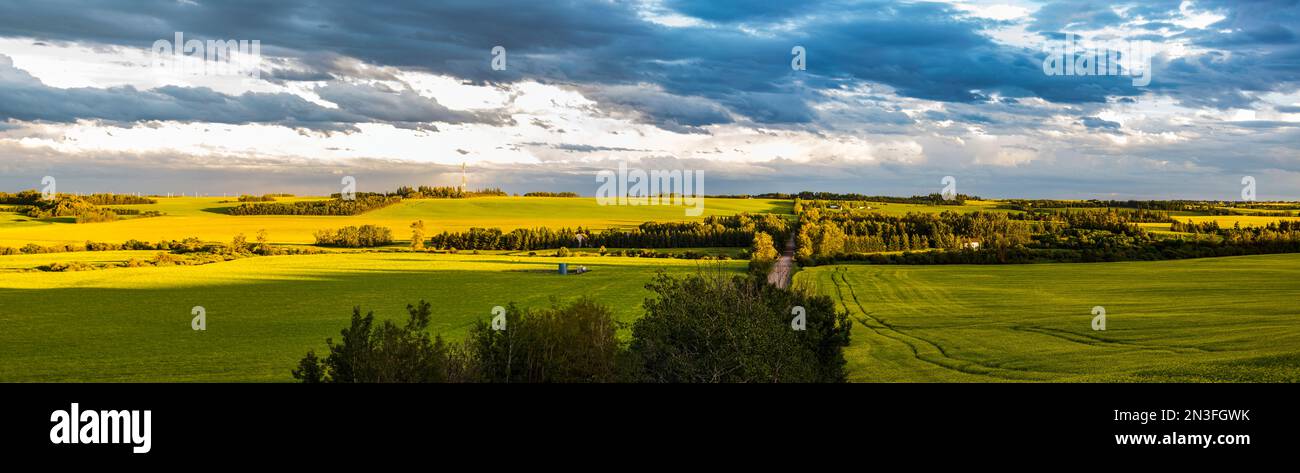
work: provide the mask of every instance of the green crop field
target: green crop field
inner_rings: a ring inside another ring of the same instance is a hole
[[[0,256],[0,381],[290,381],[289,371],[308,348],[324,350],[324,338],[338,335],[355,304],[391,320],[405,316],[404,306],[424,298],[435,305],[433,331],[458,340],[473,322],[491,317],[491,307],[515,302],[532,308],[589,294],[612,308],[623,323],[639,317],[647,283],[658,270],[678,275],[704,268],[741,273],[746,262],[635,258],[578,254],[564,259],[506,251],[452,254],[330,249],[318,255],[252,257],[206,265],[99,269],[79,272],[44,272],[38,266],[74,262],[102,268],[133,259],[150,260],[157,251],[98,251]],[[1300,344],[1300,313],[1292,300],[1300,290],[1300,255],[1274,255],[1180,261],[986,266],[911,266],[837,265],[806,268],[795,281],[829,295],[856,318],[853,343],[846,353],[853,381],[1300,381]],[[646,221],[691,221],[680,206],[599,206],[591,198],[529,198],[415,199],[357,216],[231,216],[223,212],[230,198],[161,198],[156,205],[115,206],[164,212],[166,216],[85,225],[0,212],[0,246],[20,247],[28,243],[152,241],[190,237],[219,242],[265,229],[277,244],[311,244],[315,230],[365,224],[390,226],[401,247],[413,220],[424,220],[431,233],[481,227],[631,227]],[[792,201],[756,199],[708,199],[705,215],[769,212],[790,215]],[[997,201],[973,201],[965,206],[878,204],[868,211],[890,213],[996,210]],[[658,250],[662,253],[698,252],[741,258],[739,248],[679,248]],[[593,273],[563,277],[553,274],[558,261],[593,268]],[[195,305],[207,309],[208,331],[194,332],[189,325]],[[1090,330],[1092,306],[1106,307],[1108,331]],[[1206,217],[1195,218],[1277,220],[1264,216]],[[1142,224],[1151,231],[1167,231],[1169,224]]]
[[[256,257],[199,266],[115,268],[76,272],[42,272],[35,268],[53,263],[81,262],[97,267],[153,258],[157,251],[107,251],[0,256],[0,381],[288,381],[289,371],[308,348],[324,349],[323,341],[345,327],[354,304],[385,318],[405,317],[405,305],[425,298],[438,310],[431,330],[459,339],[473,321],[490,317],[491,307],[515,302],[534,308],[588,294],[612,308],[621,322],[639,317],[647,283],[656,272],[683,273],[703,267],[741,272],[746,263],[583,255],[560,259],[517,252],[485,252],[481,255],[330,250],[320,255]],[[10,212],[0,213],[0,246],[20,247],[29,243],[153,241],[194,236],[207,241],[227,241],[240,232],[250,237],[265,228],[272,243],[311,244],[315,230],[365,224],[389,226],[399,241],[409,236],[409,223],[422,218],[431,233],[481,227],[631,227],[647,221],[699,220],[685,215],[683,206],[600,206],[591,198],[490,197],[466,199],[415,199],[357,216],[231,216],[223,212],[231,198],[159,198],[155,205],[112,206],[164,212],[164,217],[125,218],[111,223],[74,224],[65,219],[35,220]],[[790,213],[791,201],[750,199],[707,199],[704,215],[730,215],[741,212]],[[193,306],[206,308],[209,330],[195,333],[189,326]],[[564,277],[553,275],[560,260],[594,270],[588,274]],[[737,256],[738,249],[710,248],[697,251]],[[280,198],[281,203],[315,198]]]
[[[554,228],[583,226],[589,228],[633,227],[647,221],[677,221],[698,220],[710,215],[733,215],[741,212],[790,214],[792,203],[788,200],[706,198],[702,217],[688,217],[683,206],[599,206],[594,198],[488,197],[464,199],[414,199],[356,216],[232,216],[224,213],[224,208],[239,205],[230,198],[212,197],[158,198],[158,203],[145,205],[119,205],[110,207],[161,211],[165,216],[148,218],[130,218],[108,223],[76,224],[71,222],[34,220],[11,212],[0,212],[0,246],[20,247],[28,243],[48,244],[93,241],[118,243],[132,238],[149,242],[197,237],[206,241],[227,241],[240,232],[250,237],[265,228],[272,243],[313,243],[313,232],[321,229],[368,224],[387,226],[393,230],[395,238],[403,239],[409,235],[409,225],[416,220],[424,220],[430,232],[463,231],[473,227],[512,229],[544,226]],[[282,198],[280,203],[320,198]]]
[[[354,304],[390,320],[406,317],[405,304],[427,299],[436,309],[431,330],[456,340],[476,320],[489,320],[493,306],[515,303],[536,308],[588,294],[612,308],[620,321],[630,321],[641,315],[641,303],[650,293],[642,287],[659,271],[676,274],[698,270],[742,271],[745,263],[593,256],[568,258],[390,252],[366,252],[297,256],[255,257],[208,265],[109,269],[79,272],[20,272],[16,269],[57,259],[85,258],[97,261],[124,260],[132,256],[146,258],[154,252],[119,251],[0,257],[0,342],[0,381],[291,381],[289,371],[310,347],[322,352],[325,340],[347,325]],[[554,273],[559,260],[593,270],[583,275],[558,276]],[[193,331],[190,325],[194,305],[206,308],[207,331]]]
[[[1079,264],[913,266],[839,265],[809,268],[798,274],[796,280],[832,297],[856,319],[851,348],[846,351],[853,381],[1215,381],[1300,382],[1300,312],[1295,295],[1300,293],[1300,254],[1170,261]],[[1092,331],[1093,306],[1103,306],[1107,317],[1106,331]]]

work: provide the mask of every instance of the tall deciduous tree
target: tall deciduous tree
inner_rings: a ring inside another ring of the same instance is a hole
[[[765,272],[769,270],[775,261],[779,254],[776,249],[772,238],[769,234],[762,232],[756,232],[754,236],[751,251],[751,258],[750,265],[751,269],[760,272]]]
[[[410,247],[415,251],[420,251],[425,249],[425,226],[423,220],[417,220],[410,225],[412,232]]]

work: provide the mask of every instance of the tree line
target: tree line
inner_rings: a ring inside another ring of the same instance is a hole
[[[188,237],[181,240],[163,240],[153,243],[132,239],[120,244],[114,243],[87,241],[83,244],[64,244],[43,246],[32,243],[20,248],[0,247],[0,255],[59,253],[85,251],[153,250],[158,252],[151,258],[144,259],[132,256],[126,262],[112,263],[56,262],[35,267],[39,270],[57,272],[93,270],[117,267],[134,267],[208,264],[253,256],[316,254],[322,250],[308,247],[287,247],[270,245],[266,230],[259,230],[251,243],[244,234],[238,234],[228,243],[206,242],[194,237]]]
[[[643,303],[644,315],[631,325],[631,337],[623,342],[617,335],[619,324],[608,307],[588,297],[542,309],[519,308],[512,303],[490,320],[478,319],[462,342],[450,342],[427,331],[434,313],[430,302],[407,305],[408,318],[402,323],[376,320],[372,311],[363,316],[359,307],[354,307],[349,325],[340,332],[340,339],[327,338],[324,358],[309,350],[291,374],[304,383],[421,382],[457,383],[634,382],[656,383],[843,382],[845,377],[844,347],[849,344],[850,324],[847,313],[837,312],[831,298],[799,291],[777,289],[756,278],[703,272],[677,279],[660,273],[647,287],[655,296]],[[798,330],[794,329],[793,307],[804,307]]]
[[[523,228],[505,232],[498,228],[472,228],[463,232],[444,232],[431,236],[424,246],[441,250],[502,250],[523,251],[545,249],[588,247],[640,248],[745,247],[751,243],[756,231],[776,235],[786,235],[789,230],[787,221],[778,215],[741,213],[733,216],[709,216],[699,222],[646,222],[633,229],[617,229],[595,230],[579,227],[554,229],[543,227],[527,229]],[[418,235],[423,236],[423,227]]]
[[[26,190],[15,193],[0,192],[0,204],[11,205],[33,205],[42,199],[42,194],[35,190]]]
[[[353,199],[346,201],[341,193],[333,193],[330,200],[304,201],[288,203],[273,202],[275,196],[270,194],[259,197],[251,196],[242,196],[238,199],[243,203],[225,210],[229,215],[278,215],[343,216],[356,215],[399,203],[403,199],[427,198],[434,199],[447,199],[492,196],[507,196],[507,193],[498,188],[492,188],[469,191],[463,190],[458,187],[442,186],[420,186],[415,188],[403,186],[390,193],[356,192]]]
[[[94,193],[85,195],[59,194],[55,197],[74,197],[91,204],[98,205],[122,205],[145,204],[154,204],[158,202],[151,198],[127,194]],[[26,190],[15,193],[0,192],[0,204],[15,205],[35,205],[44,200],[43,194],[35,190]]]
[[[952,205],[956,206],[965,205],[966,200],[981,200],[980,197],[963,194],[956,194],[949,198],[945,198],[940,192],[921,196],[902,197],[898,196],[872,196],[855,193],[841,193],[804,191],[795,194],[777,193],[756,194],[752,197],[761,198],[810,201],[808,202],[827,201],[847,201],[931,205]]]
[[[156,199],[128,194],[118,194],[97,193],[80,196],[88,202],[97,205],[126,205],[157,204]]]
[[[401,186],[394,192],[387,195],[395,195],[405,198],[425,198],[430,199],[463,198],[495,196],[508,196],[506,192],[498,188],[488,188],[476,190],[466,190],[453,186],[428,186],[423,185],[413,188],[409,186]]]
[[[1138,243],[1122,241],[1111,234],[1075,248],[1050,248],[1021,246],[1006,249],[1000,252],[968,249],[956,250],[941,250],[887,254],[851,254],[838,257],[837,261],[865,261],[877,264],[1005,264],[1050,263],[1077,263],[1131,261],[1150,261],[1285,253],[1300,253],[1300,234],[1293,234],[1274,239],[1264,239],[1248,242],[1227,242],[1208,239],[1187,240],[1183,239],[1158,239]]]
[[[75,223],[94,223],[115,221],[120,215],[136,215],[147,217],[162,215],[156,211],[141,211],[137,209],[115,209],[100,207],[104,205],[154,204],[155,200],[143,197],[102,193],[80,196],[72,194],[57,194],[49,199],[43,198],[42,194],[34,190],[27,190],[12,194],[0,192],[0,203],[14,206],[5,209],[36,219],[44,219],[73,216]]]
[[[114,210],[100,207],[94,204],[88,198],[65,194],[60,194],[52,199],[38,200],[25,206],[23,213],[31,218],[42,219],[61,217],[74,217],[76,223],[87,223],[108,222],[116,220],[118,215]]]
[[[345,216],[356,215],[399,203],[403,199],[398,196],[388,196],[376,194],[364,194],[358,193],[354,200],[345,200],[337,197],[329,200],[320,200],[289,202],[255,203],[245,203],[225,209],[228,215],[246,216],[251,215],[295,215],[318,216]]]
[[[1041,222],[1015,220],[1008,213],[994,212],[978,212],[960,213],[948,211],[940,213],[911,213],[901,216],[871,213],[832,212],[823,214],[815,207],[800,213],[796,255],[805,266],[854,254],[879,252],[939,249],[956,250],[975,243],[983,247],[1005,248],[1028,243],[1034,233],[1043,231],[1048,225]]]
[[[386,227],[367,224],[359,226],[348,226],[333,230],[329,229],[318,230],[314,234],[316,245],[325,246],[348,247],[354,248],[384,246],[392,243],[392,230]]]
[[[982,212],[910,213],[899,217],[876,212],[832,211],[820,203],[800,206],[796,254],[803,265],[823,264],[839,260],[863,260],[881,263],[921,264],[1063,262],[1175,259],[1195,257],[1288,252],[1297,252],[1295,244],[1300,238],[1296,223],[1283,221],[1262,227],[1223,229],[1213,222],[1200,224],[1178,222],[1165,211],[1142,208],[1094,208],[1032,209],[1024,213]],[[1149,222],[1170,223],[1173,231],[1195,233],[1191,238],[1151,234],[1137,224]],[[906,254],[883,255],[878,253],[902,251]]]
[[[275,202],[278,198],[275,196],[270,194],[258,195],[253,195],[243,194],[245,195],[240,195],[237,199],[238,202],[250,203],[255,202]]]
[[[1300,204],[1292,202],[1216,201],[1192,200],[1094,200],[1010,199],[1000,204],[998,208],[1026,211],[1038,209],[1087,208],[1123,208],[1168,211],[1196,212],[1208,215],[1261,215],[1261,213],[1240,212],[1232,209],[1262,209],[1273,210],[1278,212],[1265,212],[1265,214],[1275,213],[1279,216],[1292,215],[1285,210],[1300,210]]]

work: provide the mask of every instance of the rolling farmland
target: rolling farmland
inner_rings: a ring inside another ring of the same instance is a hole
[[[257,257],[207,265],[110,269],[76,272],[19,272],[15,269],[66,257],[121,261],[132,256],[146,257],[154,252],[118,251],[0,257],[0,326],[0,381],[291,381],[289,370],[309,347],[322,352],[326,336],[337,338],[355,305],[382,318],[398,319],[406,316],[405,306],[423,299],[436,307],[430,331],[457,340],[474,321],[489,319],[492,307],[516,302],[524,307],[545,307],[553,296],[562,302],[588,294],[612,308],[618,321],[630,321],[641,314],[641,302],[650,294],[642,287],[658,270],[680,275],[703,267],[740,273],[745,263],[593,256],[568,258],[380,252]],[[591,273],[574,276],[554,275],[558,261],[590,267]],[[195,305],[206,308],[207,331],[191,331],[191,310]]]
[[[424,220],[431,232],[463,231],[473,227],[498,227],[505,230],[546,226],[554,228],[582,226],[588,228],[633,227],[647,221],[680,221],[699,220],[710,215],[731,215],[742,212],[789,214],[791,205],[789,201],[758,199],[706,199],[703,216],[687,217],[682,206],[600,206],[591,198],[511,197],[484,197],[468,199],[413,199],[357,216],[230,216],[223,209],[239,205],[230,198],[212,197],[163,198],[155,204],[135,205],[117,205],[108,207],[160,211],[166,215],[149,218],[126,218],[115,222],[88,224],[35,220],[9,212],[0,212],[0,246],[18,247],[28,243],[50,244],[84,242],[88,240],[119,243],[129,239],[152,241],[197,237],[206,241],[227,241],[240,232],[250,237],[264,228],[273,243],[313,243],[313,232],[320,229],[369,224],[390,227],[400,240],[409,234],[408,226],[415,220]],[[281,203],[321,198],[278,198]]]
[[[810,268],[797,275],[796,281],[829,295],[856,320],[851,347],[847,351],[852,381],[944,381],[977,382],[1022,381],[1208,381],[1294,382],[1300,379],[1300,315],[1294,296],[1300,292],[1300,255],[1272,255],[1174,261],[1073,264],[912,266],[839,265]],[[1091,330],[1093,306],[1104,306],[1108,319],[1106,331]]]
[[[154,257],[158,251],[94,251],[0,256],[0,359],[0,381],[288,381],[288,368],[308,348],[324,349],[323,338],[335,336],[356,304],[387,319],[403,317],[405,305],[425,298],[439,308],[431,330],[456,340],[472,322],[488,317],[493,306],[514,302],[534,308],[588,294],[612,308],[623,323],[640,316],[645,284],[657,270],[680,275],[708,267],[741,274],[744,262],[632,258],[589,254],[560,258],[505,251],[453,254],[404,251],[411,221],[424,220],[431,233],[482,227],[633,227],[645,221],[688,221],[680,206],[599,206],[590,198],[488,197],[465,199],[414,199],[356,216],[234,216],[224,213],[230,198],[160,198],[157,204],[112,206],[164,212],[164,216],[85,224],[0,213],[0,246],[197,238],[218,243],[266,229],[272,244],[309,245],[316,230],[366,224],[390,227],[397,241],[383,251],[328,249],[322,254],[255,257],[198,266],[118,267],[88,271],[46,272],[36,268],[58,262],[102,267]],[[844,264],[804,268],[794,279],[830,296],[855,319],[853,343],[846,352],[852,381],[1293,381],[1300,377],[1294,346],[1300,341],[1300,317],[1289,302],[1300,289],[1300,257],[1294,254],[1176,261],[1075,264],[908,266]],[[705,216],[745,212],[791,215],[792,201],[757,199],[708,199]],[[888,214],[995,211],[995,201],[973,201],[964,207],[890,203],[850,211]],[[211,328],[200,334],[187,325],[194,305],[206,308]],[[1089,309],[1104,306],[1111,321],[1106,332],[1091,331]],[[590,267],[594,273],[573,277],[552,275],[560,261]],[[741,257],[739,248],[677,248],[663,253],[699,252]],[[1277,217],[1178,217],[1183,218],[1245,218],[1274,222]],[[1155,232],[1168,224],[1142,224]],[[283,203],[318,198],[279,198]]]

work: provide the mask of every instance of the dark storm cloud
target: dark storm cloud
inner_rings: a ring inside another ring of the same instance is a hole
[[[270,68],[264,68],[259,75],[260,78],[269,82],[282,85],[288,82],[312,82],[329,81],[337,78],[328,72],[316,69],[302,69],[279,67],[272,67]]]
[[[236,96],[222,94],[207,88],[166,86],[148,90],[139,90],[130,86],[105,88],[61,88],[49,87],[25,71],[15,68],[9,57],[0,54],[0,120],[71,122],[81,119],[102,120],[118,122],[155,121],[207,122],[228,124],[271,123],[314,129],[347,129],[353,123],[377,121],[410,126],[431,122],[463,123],[467,122],[500,123],[504,118],[483,114],[453,111],[411,91],[387,91],[376,87],[342,83],[329,83],[315,90],[320,96],[339,105],[338,109],[326,108],[288,93],[246,93]]]
[[[343,110],[380,122],[415,124],[430,122],[505,124],[508,119],[490,114],[453,111],[433,100],[422,96],[412,90],[388,90],[379,86],[362,85],[343,82],[331,82],[314,89],[321,98],[336,104]]]
[[[671,94],[646,86],[607,86],[603,87],[590,87],[583,90],[584,96],[600,102],[624,108],[630,113],[639,113],[658,126],[669,129],[696,127],[712,124],[730,123],[732,119],[727,109],[714,101],[700,97],[685,97]]]
[[[931,120],[951,120],[955,121],[988,125],[999,123],[996,119],[986,114],[969,112],[955,113],[951,113],[934,110],[925,112],[925,117]]]
[[[1300,3],[1293,0],[1245,2],[1210,0],[1196,3],[1197,9],[1212,10],[1225,17],[1204,29],[1185,32],[1174,37],[1213,51],[1203,55],[1182,57],[1171,61],[1160,57],[1155,69],[1158,75],[1151,85],[1152,90],[1170,94],[1188,106],[1224,109],[1254,107],[1258,101],[1253,94],[1273,91],[1292,92],[1300,85],[1300,13]]]
[[[703,26],[671,27],[648,22],[639,2],[506,0],[366,1],[322,0],[280,1],[0,0],[0,36],[33,38],[33,43],[74,43],[115,53],[113,46],[143,50],[180,30],[189,38],[261,40],[265,59],[261,78],[277,84],[315,83],[313,91],[339,108],[323,107],[292,94],[224,94],[205,88],[55,88],[0,59],[0,188],[31,188],[43,175],[67,175],[69,190],[237,193],[294,192],[321,194],[337,191],[339,175],[357,175],[364,191],[422,183],[455,184],[459,167],[383,159],[328,160],[311,157],[202,156],[102,151],[66,152],[18,144],[16,138],[44,133],[36,122],[167,120],[224,123],[267,123],[318,129],[346,129],[362,121],[425,129],[430,122],[506,124],[509,116],[452,110],[401,85],[398,70],[426,70],[479,84],[535,80],[577,90],[610,115],[626,116],[673,131],[703,133],[712,124],[762,125],[765,131],[804,127],[831,141],[839,134],[861,134],[867,143],[888,134],[905,133],[923,149],[916,162],[867,162],[821,153],[805,161],[779,158],[757,163],[685,161],[662,165],[708,169],[710,193],[819,190],[909,195],[938,192],[940,176],[957,175],[967,192],[993,197],[1232,198],[1243,174],[1259,177],[1261,196],[1296,198],[1300,188],[1300,163],[1295,159],[1300,130],[1290,122],[1271,120],[1221,122],[1196,115],[1190,124],[1156,123],[1158,119],[1113,122],[1098,118],[1109,104],[1139,104],[1152,91],[1196,108],[1257,107],[1262,92],[1293,92],[1300,83],[1300,49],[1296,48],[1300,9],[1296,1],[1256,2],[1201,0],[1193,8],[1223,13],[1224,19],[1202,30],[1182,30],[1178,0],[1144,1],[1101,6],[1093,1],[1043,3],[1027,20],[990,21],[943,4],[837,0],[808,2],[664,0],[655,9],[700,19]],[[1138,89],[1125,77],[1048,77],[1041,72],[1043,52],[994,42],[989,31],[1019,23],[1047,41],[1066,32],[1108,27],[1134,33],[1122,39],[1156,38],[1158,33],[1211,52],[1173,59],[1158,56],[1152,86]],[[584,143],[517,143],[504,136],[503,147],[546,146],[557,162],[481,165],[475,178],[512,191],[565,190],[591,194],[593,172],[584,155],[662,155],[663,151]],[[990,146],[1034,156],[1007,166],[978,165],[979,148],[957,143],[972,127],[1002,136],[1025,135],[1027,144]],[[1114,145],[1112,140],[1077,140],[1117,134],[1166,131],[1187,126],[1197,137],[1173,143]],[[490,49],[498,44],[508,49],[508,70],[492,71]],[[808,71],[791,71],[791,47],[806,47]],[[1074,123],[1067,136],[1037,140],[1061,122]],[[531,123],[563,134],[561,126],[533,118]],[[1283,113],[1300,113],[1300,104],[1270,106]],[[942,102],[916,107],[910,97]],[[394,85],[362,85],[361,80],[381,80]],[[950,120],[957,126],[935,127],[933,122]]]
[[[721,22],[725,23],[761,20],[767,21],[795,16],[808,12],[812,6],[831,2],[808,1],[804,2],[787,2],[764,0],[712,1],[705,2],[684,0],[669,0],[663,3],[668,8],[685,15],[712,22]]]
[[[155,0],[80,2],[65,0],[17,1],[0,3],[0,35],[109,44],[144,48],[179,31],[203,39],[256,39],[262,41],[264,54],[301,57],[318,68],[313,71],[271,71],[270,80],[316,79],[341,71],[331,56],[355,57],[371,63],[439,72],[474,81],[511,81],[523,78],[589,85],[630,85],[650,83],[663,89],[660,97],[607,93],[604,104],[639,108],[651,121],[671,127],[690,127],[734,121],[733,113],[760,123],[809,123],[816,119],[810,104],[825,98],[809,91],[863,80],[888,84],[905,96],[953,102],[976,102],[994,93],[1010,97],[1038,96],[1056,102],[1102,102],[1109,96],[1135,96],[1142,91],[1114,78],[1061,78],[1042,75],[1040,53],[996,44],[980,32],[991,23],[967,17],[945,5],[932,3],[895,4],[848,1],[801,3],[754,1],[666,2],[664,8],[724,26],[669,28],[644,21],[634,2],[441,1],[362,2],[335,0],[268,2],[234,1],[189,3]],[[1048,30],[1073,25],[1101,26],[1117,21],[1110,9],[1075,3],[1053,3],[1040,9],[1032,25]],[[790,50],[796,44],[808,48],[808,72],[801,74],[789,70]],[[498,44],[507,48],[507,71],[491,71],[489,50]],[[1178,9],[1174,3],[1143,7],[1154,12]],[[763,34],[743,32],[729,24],[746,24]],[[794,26],[775,28],[784,22],[794,22]]]
[[[584,144],[574,144],[568,143],[552,144],[537,142],[526,142],[519,145],[528,146],[542,146],[562,151],[587,153],[596,152],[647,152],[651,150],[620,147],[599,146]]]
[[[1084,117],[1081,121],[1084,126],[1090,129],[1112,131],[1117,131],[1121,129],[1121,124],[1117,122],[1105,120],[1098,117]]]
[[[1062,1],[1048,3],[1042,6],[1035,12],[1033,21],[1029,25],[1029,31],[1059,31],[1068,27],[1075,29],[1097,29],[1117,24],[1124,20],[1112,10],[1112,5],[1104,2]]]

